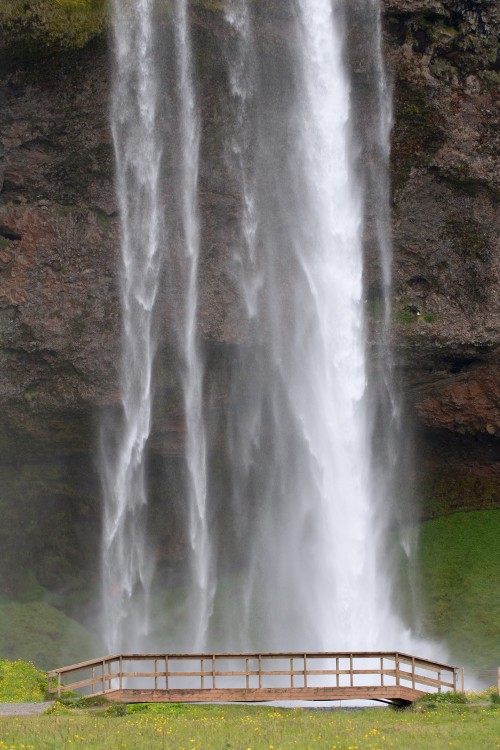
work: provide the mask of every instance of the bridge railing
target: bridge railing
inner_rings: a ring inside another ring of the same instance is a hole
[[[440,692],[448,690],[457,690],[458,668],[399,652],[338,652],[334,653],[158,654],[129,654],[113,655],[53,670],[49,674],[49,693],[59,696],[65,691],[78,691],[87,696],[96,696],[124,689],[172,690],[193,689],[204,691],[231,691],[259,689],[286,689],[298,694],[301,688],[326,687],[339,688],[404,686],[425,692]]]

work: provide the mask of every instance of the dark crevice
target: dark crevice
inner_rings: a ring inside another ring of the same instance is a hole
[[[0,225],[0,236],[8,240],[15,241],[19,241],[23,238],[20,234],[3,225]]]

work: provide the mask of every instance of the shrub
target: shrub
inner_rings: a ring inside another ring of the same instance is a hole
[[[12,662],[5,660],[0,660],[0,702],[40,702],[46,699],[47,691],[47,675],[35,667],[33,663],[20,660]]]

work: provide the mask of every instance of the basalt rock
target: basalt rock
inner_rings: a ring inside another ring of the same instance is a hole
[[[87,587],[76,572],[81,565],[97,581],[100,524],[97,461],[100,418],[118,409],[121,323],[119,299],[119,226],[113,183],[113,154],[108,122],[110,70],[106,37],[97,35],[106,24],[96,3],[92,32],[72,40],[63,32],[53,43],[42,18],[29,45],[29,24],[11,25],[0,47],[0,363],[2,497],[0,505],[10,523],[2,525],[0,546],[9,552],[0,591],[10,596],[29,587],[29,561],[37,558],[38,582],[50,590]],[[496,33],[500,14],[496,2],[412,0],[384,0],[385,51],[395,99],[392,161],[394,265],[394,352],[407,410],[418,443],[417,472],[426,515],[433,515],[439,495],[439,512],[498,505],[498,466],[493,459],[500,434],[498,248],[498,86],[500,82]],[[238,311],[227,262],[236,228],[238,198],[220,159],[227,81],[218,48],[227,31],[217,2],[195,2],[192,17],[200,74],[204,79],[201,202],[205,222],[201,269],[202,287],[199,316],[211,378],[210,409],[215,423],[225,396],[225,368],[238,333]],[[157,519],[165,512],[165,483],[172,513],[164,537],[158,537],[158,557],[175,562],[184,556],[178,531],[183,510],[174,499],[182,494],[184,429],[179,385],[171,375],[171,350],[166,343],[157,355],[158,388],[155,429],[151,442],[151,491]],[[289,3],[268,3],[262,13],[259,41],[263,55],[283,55],[286,47]],[[377,293],[374,268],[367,263],[367,313],[377,328]],[[54,521],[71,533],[50,538]],[[363,64],[354,65],[356,85],[363,86]],[[444,488],[450,471],[455,480],[447,498]],[[23,549],[25,566],[15,563],[18,549]],[[168,319],[169,298],[163,296],[163,313]]]

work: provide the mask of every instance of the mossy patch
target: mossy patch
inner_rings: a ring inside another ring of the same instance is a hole
[[[393,176],[393,189],[397,190],[402,187],[408,178],[411,168],[419,164],[428,166],[429,158],[441,145],[445,136],[440,124],[436,109],[428,93],[423,87],[419,87],[412,84],[400,77],[396,82],[394,102],[395,125],[393,141],[391,172]]]
[[[38,667],[48,669],[67,664],[75,663],[98,655],[103,648],[97,639],[78,623],[53,607],[41,602],[34,602],[23,604],[16,602],[0,603],[0,654],[10,659],[20,659],[33,661]]]
[[[45,673],[37,669],[33,663],[20,660],[12,662],[5,659],[0,659],[0,702],[40,702],[45,700],[47,689],[47,677]]]
[[[429,519],[445,516],[462,511],[484,510],[498,508],[500,504],[500,486],[498,478],[494,476],[480,476],[462,473],[456,470],[445,469],[427,475],[418,488],[421,509],[424,516]]]
[[[498,594],[498,583],[500,579],[500,509],[467,513],[458,513],[448,517],[426,522],[421,526],[419,542],[418,569],[422,587],[423,609],[423,623],[426,633],[430,636],[445,640],[450,650],[451,658],[481,671],[488,677],[488,670],[496,669],[500,650],[500,598]]]
[[[60,48],[67,49],[83,47],[94,37],[102,33],[106,26],[108,15],[108,0],[32,0],[28,3],[23,0],[0,0],[0,23],[4,32],[4,44],[25,44],[27,52],[41,51],[45,48]]]

